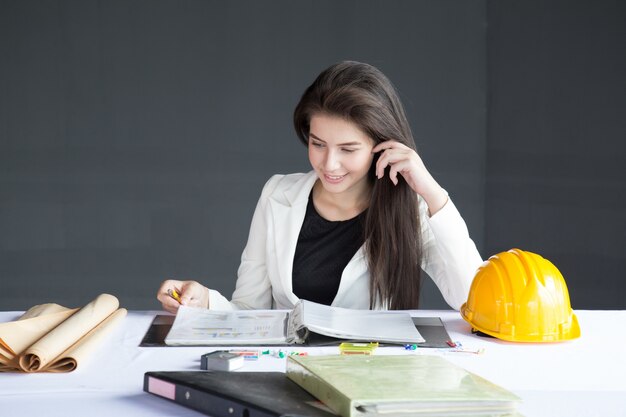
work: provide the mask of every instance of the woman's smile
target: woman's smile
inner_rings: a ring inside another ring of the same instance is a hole
[[[337,184],[341,182],[345,177],[348,174],[340,175],[336,175],[324,174],[323,176],[326,182],[333,184]]]

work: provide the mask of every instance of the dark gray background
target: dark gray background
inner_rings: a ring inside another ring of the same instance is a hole
[[[309,171],[305,148],[297,140],[291,124],[292,111],[305,87],[328,65],[347,58],[375,64],[393,80],[402,95],[422,157],[460,209],[483,257],[514,247],[536,252],[553,261],[566,277],[574,308],[625,308],[626,107],[625,8],[620,1],[353,1],[0,1],[0,310],[23,309],[44,301],[79,307],[102,291],[118,296],[123,306],[136,309],[158,309],[154,294],[163,278],[196,279],[229,295],[233,290],[239,258],[246,241],[250,219],[263,184],[272,174]],[[427,281],[422,299],[424,309],[446,306],[433,284]]]

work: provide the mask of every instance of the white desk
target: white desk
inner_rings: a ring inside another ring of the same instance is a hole
[[[484,348],[484,354],[458,353],[444,353],[430,349],[420,349],[412,354],[437,354],[516,393],[524,400],[518,410],[526,417],[594,417],[609,417],[626,416],[626,311],[577,311],[582,337],[572,342],[552,344],[515,344],[471,335],[467,324],[454,311],[420,311],[419,316],[441,316],[452,339],[471,349]],[[43,416],[117,416],[203,416],[201,414],[142,392],[143,376],[145,371],[198,370],[200,355],[212,349],[191,347],[167,348],[143,348],[137,347],[157,312],[130,312],[123,325],[117,328],[88,363],[80,364],[76,371],[66,374],[0,374],[0,417]],[[286,360],[273,357],[263,357],[257,361],[248,361],[242,369],[247,371],[284,370]],[[293,349],[313,354],[339,352],[336,347]],[[377,354],[405,354],[402,347],[378,348]],[[2,312],[0,322],[9,321],[18,317],[20,313]]]

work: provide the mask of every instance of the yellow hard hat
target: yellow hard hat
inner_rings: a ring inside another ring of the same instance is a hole
[[[518,249],[512,249],[492,256],[479,267],[471,286],[467,302],[463,304],[460,311],[463,318],[475,329],[481,332],[504,340],[518,342],[551,342],[575,339],[581,335],[577,319],[572,310],[566,283],[560,272],[551,262],[536,254]]]

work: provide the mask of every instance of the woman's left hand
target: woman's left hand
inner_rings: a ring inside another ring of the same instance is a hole
[[[447,195],[432,176],[426,168],[422,160],[414,150],[399,142],[391,140],[379,144],[373,148],[372,153],[381,152],[376,165],[376,176],[380,181],[384,176],[385,169],[389,166],[389,177],[395,186],[398,184],[398,173],[402,176],[412,190],[424,198],[429,207],[430,214],[432,215],[441,209],[447,201]]]

